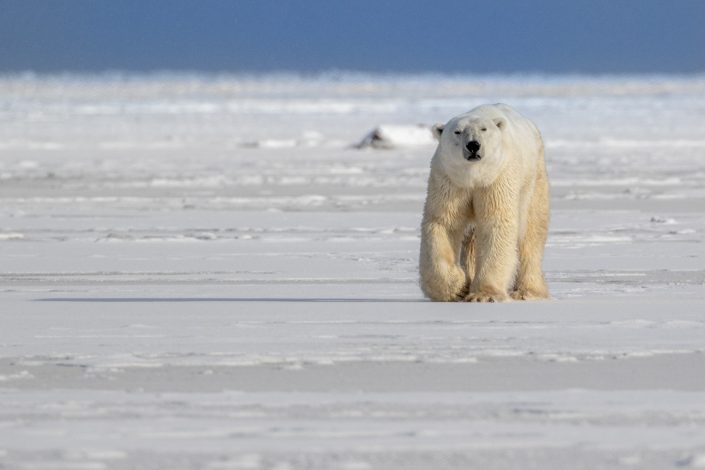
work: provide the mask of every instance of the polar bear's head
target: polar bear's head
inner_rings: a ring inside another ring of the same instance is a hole
[[[498,116],[484,116],[477,113],[469,113],[452,118],[446,125],[434,125],[433,131],[439,143],[435,158],[441,164],[445,174],[458,186],[467,188],[490,185],[503,169],[505,162],[505,153],[503,149],[507,124],[504,117]]]
[[[461,116],[452,119],[446,124],[437,124],[433,126],[433,132],[443,150],[443,153],[457,159],[461,159],[470,163],[479,162],[484,158],[491,158],[501,155],[502,133],[505,123],[504,118],[484,118],[473,116]]]

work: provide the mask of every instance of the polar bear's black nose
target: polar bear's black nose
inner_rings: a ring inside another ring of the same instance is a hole
[[[472,140],[474,141],[471,141],[466,144],[466,148],[469,152],[474,153],[475,153],[479,150],[481,146],[479,142]]]

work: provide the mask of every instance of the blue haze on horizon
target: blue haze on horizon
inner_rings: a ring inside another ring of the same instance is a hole
[[[333,70],[385,73],[477,73],[676,74],[705,72],[705,0],[548,0],[537,2],[510,0],[498,2],[449,0],[437,3],[421,0],[396,1],[274,0],[0,0],[0,72],[93,72],[116,71],[140,72],[161,71],[252,73],[269,72],[317,73]]]

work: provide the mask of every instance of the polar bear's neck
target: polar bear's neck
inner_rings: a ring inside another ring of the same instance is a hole
[[[439,151],[434,155],[433,164],[450,180],[452,184],[460,188],[469,189],[487,187],[493,184],[502,171],[504,166],[504,158],[499,157],[477,162],[468,162],[462,159],[452,157]]]

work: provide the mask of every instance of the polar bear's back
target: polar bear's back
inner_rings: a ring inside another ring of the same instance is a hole
[[[507,125],[506,130],[512,132],[512,137],[526,143],[535,140],[541,141],[541,136],[539,131],[535,124],[516,110],[510,106],[502,103],[488,104],[479,106],[469,111],[466,115],[492,119],[503,118]]]

